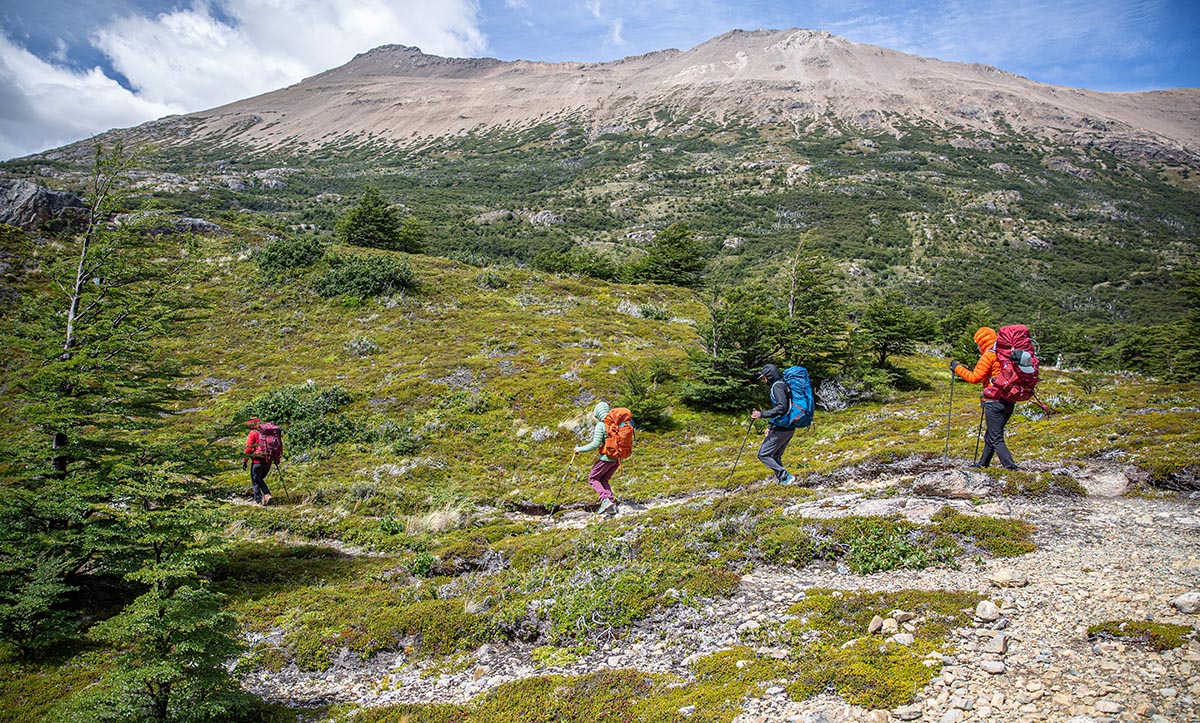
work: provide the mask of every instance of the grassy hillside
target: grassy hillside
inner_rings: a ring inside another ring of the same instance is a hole
[[[665,423],[638,433],[635,453],[613,481],[619,499],[647,510],[573,526],[557,523],[596,501],[584,478],[591,460],[569,454],[590,430],[589,412],[597,399],[624,404],[651,391],[673,401],[687,376],[683,361],[706,310],[704,294],[676,288],[561,277],[508,266],[481,267],[439,257],[333,247],[320,263],[285,280],[265,280],[255,263],[272,230],[244,216],[224,224],[231,233],[199,239],[200,272],[186,292],[194,317],[158,345],[163,358],[194,360],[184,387],[193,398],[177,402],[163,441],[198,433],[228,452],[228,465],[213,477],[222,493],[223,536],[234,545],[210,579],[254,644],[238,665],[239,674],[269,675],[295,663],[301,670],[326,670],[341,656],[365,660],[380,652],[403,653],[409,665],[457,667],[482,642],[534,645],[546,661],[581,656],[657,610],[732,594],[742,576],[765,565],[845,564],[853,573],[953,564],[970,557],[1024,554],[1032,549],[1029,527],[1019,522],[945,511],[927,525],[882,518],[805,519],[788,510],[838,474],[874,480],[881,499],[897,493],[920,471],[943,469],[950,376],[936,350],[898,360],[919,389],[819,414],[813,426],[795,438],[786,458],[804,486],[771,485],[754,458],[756,433],[730,475],[747,433],[747,416],[692,411],[675,400]],[[1046,370],[1040,394],[1058,413],[1048,417],[1026,404],[1008,426],[1009,443],[1026,472],[992,472],[1013,495],[1080,494],[1078,486],[1050,471],[1078,460],[1107,458],[1145,470],[1147,481],[1174,484],[1194,478],[1200,451],[1200,384],[1158,385],[1137,376]],[[609,671],[593,679],[534,678],[491,692],[469,706],[415,706],[357,716],[360,720],[512,720],[517,700],[538,708],[570,689],[575,720],[641,699],[634,720],[667,720],[680,707],[697,704],[702,720],[729,720],[735,703],[766,680],[790,677],[789,695],[803,697],[823,690],[827,681],[805,678],[785,664],[739,649],[696,661],[694,680]],[[59,720],[110,663],[112,650],[82,638],[46,660],[30,661],[6,651],[0,707],[24,721]],[[866,680],[843,694],[863,705],[898,705],[937,671],[900,653],[864,664],[839,639],[811,653],[830,671],[849,664],[872,666]],[[269,479],[276,500],[267,508],[247,504],[248,475],[236,466],[250,414],[286,421],[287,463]],[[330,256],[407,263],[417,283],[401,293],[370,297],[316,292],[331,267]],[[851,611],[829,613],[841,603],[814,596],[810,604],[838,618],[907,605],[940,622],[925,636],[939,646],[970,597],[850,600]],[[950,466],[970,459],[979,415],[973,389],[959,383],[950,420]],[[18,357],[6,362],[3,430],[16,432],[13,389],[24,370]],[[109,598],[78,601],[78,613],[104,617],[129,593],[117,585]],[[264,706],[246,719],[295,720],[291,712]],[[801,646],[803,628],[774,632],[776,645]]]

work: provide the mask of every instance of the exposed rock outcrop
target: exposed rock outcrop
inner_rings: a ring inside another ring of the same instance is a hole
[[[79,223],[87,217],[87,207],[81,198],[71,193],[54,191],[27,181],[12,179],[0,179],[0,224],[12,225],[27,231],[63,228]]]

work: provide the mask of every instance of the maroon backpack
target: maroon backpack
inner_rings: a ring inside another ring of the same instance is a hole
[[[994,347],[1001,370],[982,391],[985,398],[1014,402],[1030,400],[1034,395],[1035,387],[1039,381],[1039,361],[1036,355],[1036,347],[1026,325],[1015,324],[1001,327],[997,332],[997,339]]]
[[[282,429],[276,425],[269,423],[263,423],[257,426],[258,439],[251,456],[255,459],[260,459],[272,463],[280,463],[283,449],[282,440]]]

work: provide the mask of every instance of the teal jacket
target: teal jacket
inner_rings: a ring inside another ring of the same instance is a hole
[[[602,447],[607,436],[605,425],[603,420],[610,410],[610,405],[602,401],[597,403],[592,414],[597,421],[596,427],[594,428],[591,442],[582,446],[578,446],[573,450],[577,453],[592,451]],[[598,458],[602,461],[611,462],[615,460],[601,453]]]

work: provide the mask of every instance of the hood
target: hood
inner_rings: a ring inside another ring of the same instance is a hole
[[[993,347],[997,339],[997,335],[994,329],[987,327],[982,327],[974,334],[974,340],[978,347],[981,354],[987,351]]]
[[[597,421],[603,421],[605,417],[610,411],[610,406],[608,403],[601,401],[596,404],[593,411],[593,415]]]
[[[781,380],[782,380],[783,376],[775,364],[765,364],[760,372],[760,376],[767,378],[769,385]]]

